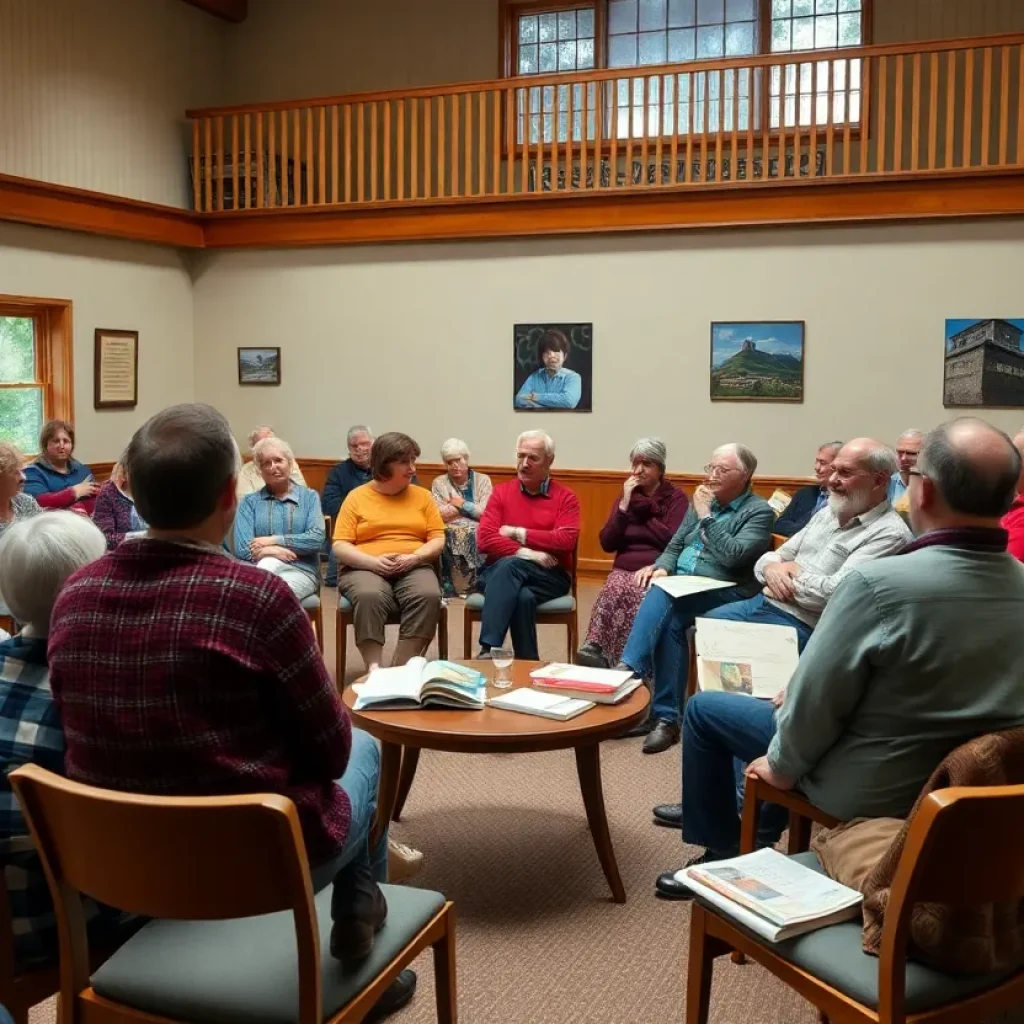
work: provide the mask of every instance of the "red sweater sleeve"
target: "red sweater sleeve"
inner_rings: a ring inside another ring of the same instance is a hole
[[[37,503],[43,508],[48,509],[65,509],[76,503],[76,499],[74,491],[72,487],[68,487],[56,492],[45,492],[36,496]]]
[[[526,546],[536,550],[550,552],[570,552],[576,547],[579,535],[580,519],[580,511],[578,499],[570,489],[560,489],[558,509],[556,513],[554,529],[548,530],[526,529]]]
[[[520,545],[513,540],[500,535],[500,530],[505,518],[505,486],[499,486],[493,491],[477,530],[477,543],[478,551],[494,559],[516,555]]]

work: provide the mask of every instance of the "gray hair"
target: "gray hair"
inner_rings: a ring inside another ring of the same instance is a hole
[[[950,509],[959,514],[986,518],[1000,518],[1008,511],[1016,494],[1022,463],[1022,456],[1006,433],[975,417],[963,417],[935,428],[925,436],[918,461],[921,472],[931,480]],[[1005,461],[1001,466],[981,465],[950,436],[956,426],[967,424],[981,426],[1004,443]]]
[[[834,457],[844,446],[844,442],[836,440],[834,441],[827,442],[819,446],[817,450],[819,452],[825,450],[830,451]]]
[[[923,431],[917,428],[908,428],[899,435],[898,440],[902,440],[904,438],[914,438],[923,440],[926,435]]]
[[[361,424],[357,424],[350,427],[347,432],[346,439],[346,444],[350,445],[357,436],[361,434],[366,434],[370,439],[372,443],[374,436],[369,427]]]
[[[20,469],[24,464],[24,456],[18,447],[10,442],[4,441],[0,441],[0,475],[4,475],[16,468]]]
[[[743,444],[731,442],[720,446],[712,452],[712,457],[721,453],[727,452],[734,455],[739,462],[748,479],[752,477],[757,467],[757,459],[751,450]]]
[[[545,431],[539,430],[529,430],[521,433],[517,439],[516,445],[517,449],[523,441],[542,441],[546,455],[553,459],[555,455],[555,445],[553,439]]]
[[[892,448],[881,444],[867,452],[862,461],[865,469],[871,473],[884,473],[891,476],[899,471],[899,462],[896,453]]]
[[[90,519],[73,512],[62,510],[14,522],[5,532],[0,542],[0,594],[16,620],[31,627],[38,636],[48,635],[53,606],[66,579],[85,565],[102,557],[106,551],[106,541],[102,533]]]
[[[270,451],[277,450],[287,458],[290,467],[296,463],[292,447],[284,440],[275,436],[271,436],[259,441],[253,449],[253,458],[258,469],[261,465],[261,458]]]
[[[447,460],[452,458],[463,457],[468,461],[470,457],[470,450],[465,442],[457,438],[450,438],[442,444],[440,452],[442,461],[447,462]]]
[[[664,471],[667,458],[667,449],[664,441],[656,437],[643,437],[636,442],[630,452],[629,458],[631,463],[637,459],[642,459],[657,464]]]
[[[132,437],[127,452],[133,497],[141,517],[156,530],[180,530],[197,526],[213,514],[223,493],[240,469],[240,454],[228,422],[221,413],[209,405],[188,403],[172,406],[151,417]]]
[[[262,433],[267,432],[270,437],[275,436],[275,430],[270,426],[263,425],[256,428],[248,434],[247,441],[251,451],[254,447]]]

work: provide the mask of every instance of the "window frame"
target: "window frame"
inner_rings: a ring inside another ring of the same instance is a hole
[[[36,381],[43,394],[43,421],[56,418],[74,422],[73,330],[71,301],[0,294],[0,316],[33,319],[36,367]],[[27,386],[19,383],[8,384],[0,383],[3,390]],[[24,454],[35,455],[40,453],[33,451]]]

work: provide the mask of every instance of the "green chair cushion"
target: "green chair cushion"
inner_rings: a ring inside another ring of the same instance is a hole
[[[344,595],[339,592],[338,597],[338,609],[347,613],[352,613],[352,604]]]
[[[575,599],[569,594],[538,605],[537,614],[571,613],[576,607]],[[468,596],[466,600],[466,608],[471,610],[480,611],[484,608],[484,595],[475,593]]]
[[[305,610],[314,610],[320,607],[321,601],[319,594],[314,594],[301,600],[301,607]]]
[[[294,918],[290,911],[229,921],[152,921],[122,947],[91,977],[96,994],[147,1013],[203,1024],[294,1024],[298,1017],[298,981]],[[323,1010],[326,1020],[370,984],[442,907],[446,899],[440,893],[401,886],[383,885],[390,911],[370,956],[354,968],[344,966],[329,954],[331,885],[315,896],[315,905],[319,924]]]

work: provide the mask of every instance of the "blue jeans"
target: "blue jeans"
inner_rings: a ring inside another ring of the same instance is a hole
[[[675,599],[659,587],[651,586],[638,611],[621,659],[637,674],[648,679],[653,677],[652,717],[674,723],[680,722],[682,697],[686,690],[689,656],[686,633],[697,617],[704,616],[721,605],[736,601],[743,596],[740,587],[721,588]]]
[[[735,856],[739,849],[740,827],[734,761],[747,763],[765,755],[776,730],[774,708],[771,702],[739,694],[707,691],[698,693],[687,703],[682,726],[682,813],[684,842],[705,848],[719,858]],[[777,841],[788,822],[788,812],[778,805],[763,804],[758,829],[759,844],[770,845]]]

